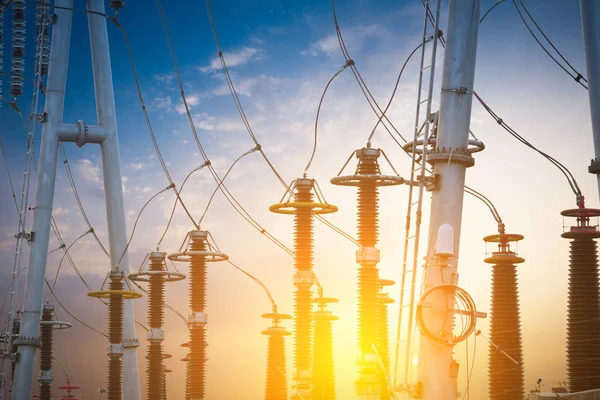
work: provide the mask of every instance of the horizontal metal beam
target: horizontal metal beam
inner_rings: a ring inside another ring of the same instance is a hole
[[[82,123],[77,124],[61,124],[57,129],[57,134],[61,142],[74,142],[83,144],[90,143],[101,144],[108,136],[107,130],[101,126],[96,125],[83,127]],[[85,138],[82,134],[82,128],[86,131]]]

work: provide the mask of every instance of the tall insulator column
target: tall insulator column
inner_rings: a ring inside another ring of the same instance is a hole
[[[169,254],[168,259],[175,261],[187,261],[190,265],[189,279],[190,295],[190,306],[191,312],[188,318],[189,331],[189,350],[188,375],[189,395],[191,400],[200,400],[205,398],[206,386],[206,349],[207,345],[206,336],[207,315],[206,311],[207,289],[207,263],[227,260],[228,256],[221,252],[214,251],[208,242],[209,231],[197,230],[189,233],[189,244],[184,252]]]
[[[490,340],[494,345],[490,345],[489,368],[489,399],[494,400],[511,400],[523,397],[524,385],[523,355],[516,265],[526,261],[510,249],[510,243],[515,243],[523,239],[522,235],[501,233],[483,238],[486,243],[498,243],[498,250],[483,261],[492,265],[492,294],[490,324]]]
[[[313,399],[312,393],[313,379],[311,371],[312,345],[311,288],[314,282],[313,267],[313,214],[325,214],[337,211],[337,207],[327,203],[323,199],[321,203],[313,201],[313,191],[318,195],[321,202],[321,196],[316,190],[314,180],[303,177],[295,180],[289,192],[294,195],[294,200],[271,205],[269,210],[276,213],[294,215],[295,228],[294,233],[295,266],[294,283],[296,289],[294,299],[294,344],[295,366],[294,377],[296,393],[293,398]]]
[[[19,337],[21,324],[21,320],[18,317],[13,319],[12,332],[12,354],[10,354],[12,359],[11,366],[11,382],[14,381],[15,366],[16,360],[16,356],[18,352],[18,344],[13,342]]]
[[[109,286],[108,290],[102,290],[89,292],[88,296],[96,298],[108,299],[108,332],[109,346],[107,352],[109,359],[108,371],[107,400],[122,400],[122,367],[124,320],[124,300],[142,297],[140,293],[124,289],[124,275],[122,271],[118,270],[112,270],[108,276]]]
[[[358,343],[359,355],[357,363],[359,368],[359,377],[355,382],[356,392],[359,399],[366,400],[379,400],[381,395],[381,389],[384,384],[377,357],[372,347],[378,343],[378,315],[377,311],[378,273],[377,265],[380,259],[379,251],[376,247],[378,236],[378,187],[383,186],[392,186],[404,183],[404,179],[396,175],[381,175],[378,159],[383,152],[379,149],[365,147],[353,153],[359,161],[354,175],[340,176],[350,159],[346,163],[338,176],[331,179],[332,184],[344,186],[354,186],[358,188],[358,239],[360,247],[356,254],[356,261],[359,266],[358,271]]]
[[[563,216],[576,218],[576,224],[561,235],[565,238],[570,239],[570,254],[567,339],[567,366],[570,392],[577,392],[600,388],[600,363],[597,358],[600,353],[600,295],[598,269],[597,246],[595,239],[600,237],[597,223],[592,226],[590,219],[600,217],[600,210],[583,208],[566,210],[561,213]]]
[[[41,343],[40,358],[40,375],[38,380],[39,384],[39,398],[42,400],[51,400],[52,396],[52,387],[51,385],[53,380],[52,369],[53,343],[53,328],[50,324],[53,319],[54,306],[46,304],[43,307],[40,330],[40,339]]]
[[[389,400],[393,396],[392,389],[389,385],[389,381],[393,381],[391,378],[390,359],[389,336],[389,328],[388,307],[395,301],[389,297],[388,293],[383,292],[384,288],[395,284],[395,281],[384,279],[379,279],[378,282],[379,289],[377,297],[378,311],[378,338],[377,351],[383,367],[381,371],[382,390],[381,391],[381,399]]]
[[[148,258],[149,264],[146,270],[141,270],[128,276],[130,280],[140,282],[148,282],[149,286],[148,293],[148,315],[149,329],[147,333],[147,339],[149,343],[147,357],[147,389],[146,398],[149,400],[160,400],[163,392],[163,350],[164,332],[163,328],[164,320],[164,306],[165,300],[164,291],[166,282],[178,281],[186,278],[184,274],[167,270],[165,262],[166,258],[166,253],[160,252],[151,252]]]
[[[315,331],[314,336],[313,370],[314,382],[313,396],[315,400],[336,400],[333,344],[332,325],[332,321],[338,320],[338,317],[333,315],[332,312],[327,310],[327,304],[336,303],[338,300],[334,298],[321,297],[314,299],[314,301],[318,306],[317,311],[313,313]]]
[[[12,5],[13,10],[12,27],[12,49],[11,84],[11,94],[15,97],[22,95],[25,65],[25,50],[26,34],[25,30],[26,18],[26,0],[13,0]]]
[[[268,337],[267,366],[266,381],[265,400],[288,400],[286,372],[285,351],[285,337],[292,334],[282,326],[280,326],[280,321],[286,319],[292,319],[291,315],[276,313],[268,313],[261,316],[272,320],[272,325],[260,333]]]
[[[57,400],[79,400],[81,399],[74,394],[73,395],[72,391],[81,389],[81,386],[71,385],[69,378],[67,381],[67,385],[61,386],[57,389],[62,390],[63,390],[67,392],[67,394]]]

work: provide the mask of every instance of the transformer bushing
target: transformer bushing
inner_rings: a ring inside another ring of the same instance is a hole
[[[377,359],[373,347],[378,341],[377,331],[378,327],[377,300],[378,263],[380,259],[379,251],[376,247],[378,239],[378,187],[383,186],[393,186],[403,184],[405,179],[397,175],[382,175],[378,161],[383,150],[366,147],[354,152],[343,167],[339,175],[331,179],[332,184],[343,186],[354,186],[358,188],[358,240],[360,247],[356,254],[356,261],[359,265],[358,272],[358,339],[359,357],[357,363],[359,367],[359,376],[355,383],[357,395],[363,400],[379,400],[381,393],[382,382]],[[354,154],[359,161],[354,175],[340,176]]]
[[[146,398],[149,400],[160,400],[163,393],[164,380],[163,367],[163,350],[162,343],[164,339],[163,325],[164,321],[164,284],[185,279],[185,275],[178,272],[168,271],[165,264],[166,253],[158,252],[153,252],[149,254],[149,264],[147,269],[129,275],[130,280],[138,282],[148,282],[149,286],[148,293],[148,312],[149,330],[147,333],[147,339],[149,343],[147,357],[147,389]]]
[[[141,298],[141,293],[124,289],[124,276],[122,271],[118,270],[110,271],[108,277],[110,289],[88,292],[87,296],[102,299],[108,299],[108,335],[109,343],[107,354],[109,358],[108,373],[108,393],[107,400],[122,400],[122,364],[124,329],[124,300],[129,299]]]
[[[395,301],[388,296],[388,293],[383,292],[384,288],[395,284],[395,281],[384,279],[379,279],[378,284],[379,290],[377,295],[378,321],[378,339],[377,350],[382,367],[380,372],[382,385],[381,394],[381,399],[389,400],[393,395],[392,390],[389,385],[388,380],[390,376],[390,360],[389,337],[389,328],[388,307]]]
[[[265,396],[265,400],[288,400],[287,387],[285,353],[285,337],[292,334],[288,331],[279,323],[282,320],[292,319],[291,315],[276,313],[267,313],[262,315],[263,318],[272,319],[272,325],[260,333],[268,337],[267,366]]]
[[[567,365],[569,386],[570,392],[577,392],[600,388],[600,364],[595,355],[600,354],[600,295],[598,271],[597,246],[595,239],[600,237],[600,232],[597,225],[592,225],[589,219],[600,217],[600,210],[581,207],[577,209],[566,210],[560,213],[566,217],[576,218],[576,224],[561,235],[565,238],[570,239],[570,257],[567,332]]]
[[[12,3],[13,12],[12,25],[12,43],[11,86],[11,93],[15,98],[22,94],[25,64],[25,50],[26,34],[25,30],[26,18],[26,4],[25,0],[14,0]]]
[[[79,386],[73,385],[71,384],[69,379],[67,379],[67,385],[61,386],[57,389],[62,390],[63,390],[67,392],[64,396],[57,400],[79,400],[81,399],[71,392],[82,388]]]
[[[189,332],[189,346],[190,350],[188,366],[189,370],[188,376],[189,394],[191,400],[204,400],[206,390],[206,349],[207,345],[206,336],[207,315],[206,310],[207,288],[207,263],[225,261],[229,257],[225,254],[214,250],[208,242],[209,231],[197,230],[189,233],[189,241],[185,251],[169,254],[168,258],[173,261],[189,262],[190,266],[189,278],[190,296],[190,305],[191,313],[188,318]]]
[[[522,235],[501,233],[495,235],[491,235],[484,238],[485,243],[498,243],[498,250],[484,260],[487,264],[492,264],[492,292],[490,326],[490,338],[491,342],[488,368],[489,380],[489,399],[494,400],[511,400],[523,397],[524,385],[523,355],[516,265],[526,261],[510,249],[510,243],[515,243],[523,239]]]
[[[41,344],[40,355],[40,374],[38,379],[39,385],[39,392],[38,396],[40,400],[52,400],[52,387],[53,375],[52,371],[53,357],[53,341],[54,329],[66,329],[71,327],[71,323],[54,320],[53,315],[55,308],[52,304],[44,304],[40,326],[40,340]]]
[[[335,303],[339,301],[334,298],[329,298],[321,296],[313,300],[317,305],[317,310],[313,314],[315,332],[314,333],[313,369],[314,383],[314,387],[313,392],[314,400],[336,400],[333,344],[332,325],[332,321],[338,320],[338,317],[333,315],[332,312],[327,310],[327,304]]]
[[[311,370],[312,346],[311,288],[314,282],[313,267],[313,215],[337,212],[337,207],[326,202],[315,188],[315,180],[304,177],[296,179],[288,191],[290,198],[286,200],[268,207],[272,212],[282,214],[294,215],[295,230],[294,235],[295,265],[294,284],[296,288],[294,300],[294,346],[295,366],[294,377],[296,393],[293,398],[312,399],[312,375]],[[317,195],[320,202],[315,202],[313,198],[313,190]],[[293,194],[294,200],[290,201]]]

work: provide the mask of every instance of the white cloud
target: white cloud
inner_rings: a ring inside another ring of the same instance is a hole
[[[148,193],[151,192],[152,188],[153,187],[147,186],[146,186],[142,188],[142,192],[144,193]]]
[[[359,26],[353,29],[348,29],[348,33],[344,34],[344,42],[349,49],[350,55],[361,48],[368,37],[385,37],[387,30],[383,27],[379,25],[367,25],[365,26]],[[299,52],[303,55],[310,55],[315,56],[321,53],[325,54],[331,57],[341,53],[340,46],[337,36],[338,35],[332,34],[310,45],[309,49]]]
[[[82,179],[88,182],[96,183],[100,183],[100,169],[98,165],[93,163],[90,159],[82,159],[78,161],[76,166],[78,172]]]
[[[171,96],[167,96],[163,97],[157,97],[153,99],[151,104],[153,108],[157,109],[158,110],[164,110],[168,112],[172,111],[172,100]]]
[[[236,52],[226,53],[225,52],[224,57],[228,67],[233,67],[245,64],[252,60],[254,60],[262,58],[264,51],[261,49],[250,47],[245,47]],[[208,66],[203,67],[199,67],[199,70],[204,73],[212,72],[221,68],[221,62],[219,58],[213,58]]]
[[[53,209],[53,215],[55,216],[59,216],[64,215],[69,213],[69,209],[64,209],[60,207]]]
[[[169,73],[170,74],[156,74],[153,76],[154,80],[160,83],[167,83],[167,84],[172,82],[174,78],[174,75]]]
[[[127,167],[137,171],[139,171],[145,168],[145,165],[142,163],[137,163],[133,162],[129,164],[128,163]]]
[[[197,106],[200,102],[200,97],[197,95],[189,95],[191,96],[186,96],[186,101],[190,110],[193,106]],[[182,100],[176,108],[177,113],[182,115],[186,113],[186,109],[184,104]]]
[[[252,90],[256,87],[258,83],[265,84],[270,84],[273,86],[277,86],[281,81],[280,79],[272,76],[261,74],[261,75],[253,77],[243,79],[238,82],[234,82],[235,87],[236,91],[239,95],[244,95],[248,97],[252,97]],[[228,84],[223,84],[212,91],[211,93],[218,96],[229,95],[230,91]]]

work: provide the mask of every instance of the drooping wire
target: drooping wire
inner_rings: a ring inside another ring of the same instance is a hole
[[[579,84],[586,89],[588,89],[587,85],[581,81],[587,82],[587,79],[576,69],[572,65],[562,54],[556,47],[540,27],[526,7],[522,0],[518,0],[520,4],[537,29],[552,48],[573,72],[569,71],[562,63],[558,61],[544,45],[534,32],[526,20],[516,1],[517,0],[512,0],[513,3],[520,17],[528,31],[538,44],[551,59],[558,66]]]
[[[57,282],[61,267],[66,256],[71,248],[81,239],[92,232],[93,231],[89,230],[84,233],[78,237],[70,244],[65,249],[63,256],[62,256],[58,266],[52,286],[52,289],[56,289],[55,288]],[[86,285],[90,291],[92,290],[87,284]]]
[[[489,8],[480,19],[480,25],[488,15],[497,7],[506,1],[507,0],[499,0]]]
[[[171,211],[171,213],[164,231],[161,237],[157,243],[156,248],[159,249],[169,229],[175,213],[178,202],[176,198]],[[196,172],[208,166],[209,162],[206,162],[201,165],[197,167],[190,171],[183,181],[179,188],[178,192],[181,194],[182,191],[189,178]]]
[[[497,222],[499,226],[503,225],[503,222],[498,211],[490,199],[474,189],[465,185],[464,191],[469,194],[483,202],[487,206],[496,222]]]
[[[102,332],[96,329],[84,322],[78,318],[65,307],[60,301],[53,290],[48,281],[49,280],[45,280],[45,282],[52,295],[61,308],[72,318],[76,321],[78,322],[85,327],[107,338],[108,338],[108,336]]]
[[[328,89],[335,78],[343,72],[347,67],[351,65],[352,61],[347,61],[329,80],[326,85],[320,99],[318,106],[315,120],[314,131],[314,141],[312,150],[310,158],[304,170],[304,174],[306,174],[311,165],[316,153],[318,138],[318,123],[322,104]]]
[[[91,233],[100,247],[107,257],[110,257],[110,255],[106,248],[100,240],[93,227],[88,217],[78,193],[73,176],[67,156],[62,142],[59,147],[63,158],[63,163],[71,189],[82,216],[88,227],[91,231]]]
[[[391,105],[398,89],[401,78],[406,67],[408,63],[412,57],[422,46],[420,43],[409,55],[406,59],[400,71],[396,80],[395,85],[389,100],[385,108],[378,119],[370,134],[366,143],[370,144],[373,136],[377,128],[382,121]]]
[[[474,95],[487,112],[491,115],[494,120],[511,135],[528,147],[536,151],[558,168],[565,177],[571,189],[576,196],[577,204],[579,205],[582,198],[582,193],[572,173],[561,163],[551,156],[539,149],[520,135],[506,123],[505,123],[503,119],[496,114],[476,92],[473,92]]]

